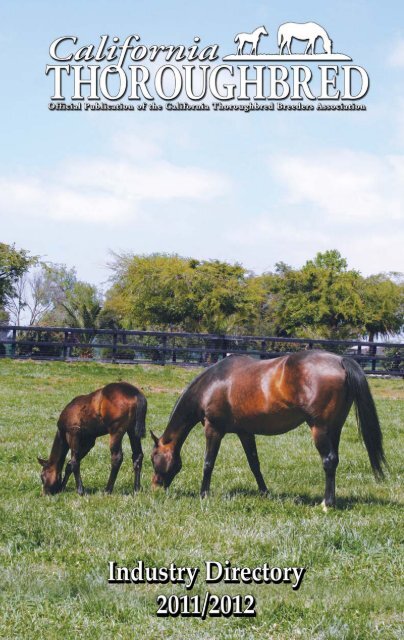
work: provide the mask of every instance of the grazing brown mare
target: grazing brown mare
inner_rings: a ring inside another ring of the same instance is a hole
[[[98,436],[110,434],[111,470],[105,492],[111,493],[123,459],[122,444],[123,435],[127,432],[130,440],[135,478],[134,483],[134,491],[139,490],[143,453],[141,445],[141,438],[145,433],[145,420],[147,408],[146,398],[138,388],[124,382],[110,384],[89,394],[76,397],[64,408],[58,420],[56,433],[49,460],[37,459],[43,468],[41,475],[44,494],[54,494],[64,490],[71,474],[74,474],[78,494],[83,496],[84,490],[80,474],[80,462],[93,447]],[[63,480],[61,479],[63,466],[69,447],[71,451],[71,460],[67,463]]]
[[[355,361],[322,351],[303,351],[271,360],[258,361],[248,356],[231,356],[210,367],[193,380],[176,403],[166,429],[160,439],[152,434],[155,444],[152,454],[154,470],[153,485],[168,487],[181,468],[181,448],[190,431],[197,422],[202,422],[205,428],[206,448],[201,495],[206,496],[209,491],[212,472],[223,436],[227,433],[236,433],[239,437],[260,491],[266,494],[267,488],[260,469],[254,435],[275,435],[285,433],[306,422],[311,430],[315,445],[321,457],[325,474],[325,490],[324,507],[335,505],[335,475],[338,463],[338,449],[341,430],[354,401],[358,423],[375,475],[382,476],[385,461],[382,444],[382,436],[374,403],[363,371]]]

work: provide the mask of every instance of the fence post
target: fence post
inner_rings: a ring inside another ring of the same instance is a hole
[[[203,343],[200,354],[199,359],[199,364],[202,365],[203,365],[206,360],[206,339],[203,339]]]
[[[162,341],[162,352],[161,363],[164,367],[166,360],[167,340],[167,337],[168,336],[164,335]]]
[[[371,368],[372,372],[376,371],[376,367],[377,351],[377,346],[373,346],[375,347],[372,347],[372,361]]]
[[[13,329],[12,334],[11,354],[11,357],[14,358],[16,354],[16,329]]]
[[[222,337],[222,342],[221,349],[223,350],[221,356],[222,354],[222,359],[225,359],[227,356],[227,341],[225,337],[223,335]]]
[[[261,349],[262,353],[260,354],[260,358],[261,360],[265,359],[266,346],[266,342],[264,339],[261,343]]]
[[[63,360],[66,360],[67,358],[68,348],[67,344],[69,332],[65,331],[64,334],[63,354]]]
[[[117,352],[117,345],[118,333],[115,329],[113,332],[113,338],[112,357],[112,362],[114,363],[116,358]]]
[[[356,361],[361,367],[363,369],[364,369],[366,365],[366,361],[362,361],[361,358],[362,351],[361,347],[361,343],[357,345],[357,350],[356,354],[357,355],[353,354],[352,359]]]

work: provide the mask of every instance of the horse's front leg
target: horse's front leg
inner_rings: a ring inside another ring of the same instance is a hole
[[[211,477],[216,459],[220,446],[223,434],[213,427],[209,421],[205,421],[205,427],[206,445],[202,484],[201,489],[201,497],[204,498],[208,496],[210,488]]]
[[[66,464],[65,471],[61,487],[61,491],[64,491],[66,487],[68,481],[72,472],[72,469],[71,462],[69,462]]]
[[[79,495],[84,495],[84,489],[80,472],[80,463],[87,453],[91,450],[95,443],[95,439],[91,439],[82,441],[78,438],[74,438],[71,445],[71,451],[72,453],[70,462],[66,465],[64,478],[62,484],[62,491],[64,490],[72,472],[75,478],[76,488]]]

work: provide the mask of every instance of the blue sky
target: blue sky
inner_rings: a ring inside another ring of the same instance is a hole
[[[5,1],[1,6],[2,99],[0,105],[2,128],[2,150],[0,161],[2,240],[30,250],[46,259],[76,267],[80,278],[97,284],[107,281],[108,251],[131,251],[136,253],[173,252],[202,259],[216,258],[239,262],[258,273],[271,268],[280,260],[298,267],[318,251],[336,247],[348,260],[350,266],[365,274],[404,269],[403,253],[404,171],[404,26],[403,2],[364,0],[264,2],[183,2],[155,3],[117,0],[113,2]],[[53,88],[52,79],[44,74],[50,43],[61,35],[77,35],[80,45],[97,43],[101,34],[123,38],[137,32],[144,44],[191,44],[197,34],[204,45],[218,43],[221,55],[234,52],[234,34],[265,24],[269,34],[264,46],[275,53],[277,27],[285,21],[315,21],[326,28],[334,43],[334,51],[346,53],[367,70],[372,85],[365,101],[367,112],[259,113],[172,112],[116,113],[50,112],[47,107]]]

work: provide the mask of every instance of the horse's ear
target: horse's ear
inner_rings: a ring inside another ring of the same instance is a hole
[[[156,446],[158,443],[159,438],[153,433],[154,432],[150,430],[150,434]]]
[[[37,459],[39,463],[42,467],[45,467],[48,463],[48,461],[39,457]]]

